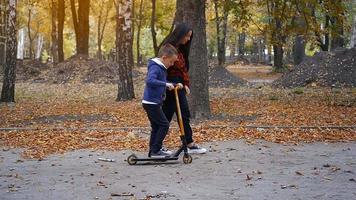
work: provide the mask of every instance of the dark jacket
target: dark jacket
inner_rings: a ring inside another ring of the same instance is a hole
[[[157,63],[153,60],[150,60],[148,66],[148,70],[146,79],[146,83],[144,91],[143,100],[156,103],[158,104],[162,104],[164,99],[165,99],[165,95],[167,79],[166,80],[167,74],[167,69],[163,66]]]

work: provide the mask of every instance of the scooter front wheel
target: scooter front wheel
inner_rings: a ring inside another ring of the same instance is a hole
[[[137,156],[135,154],[131,154],[127,159],[128,164],[131,165],[135,165],[137,162],[136,158],[137,160]]]
[[[183,161],[185,164],[189,164],[192,163],[192,159],[193,160],[191,156],[192,155],[186,154],[185,153],[183,157]]]

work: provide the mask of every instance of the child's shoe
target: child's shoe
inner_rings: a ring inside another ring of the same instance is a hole
[[[159,150],[159,151],[155,153],[153,152],[150,153],[150,157],[155,158],[162,158],[169,157],[172,155],[161,150]]]

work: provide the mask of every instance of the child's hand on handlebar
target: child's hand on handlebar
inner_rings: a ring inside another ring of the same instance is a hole
[[[171,83],[166,83],[166,88],[167,86],[168,90],[173,90],[174,89],[174,85]]]

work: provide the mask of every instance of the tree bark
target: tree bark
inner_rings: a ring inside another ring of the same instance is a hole
[[[155,30],[156,16],[156,0],[152,0],[151,3],[152,1],[152,7],[151,24],[151,30],[153,45],[155,56],[157,56],[158,52],[158,46],[156,36],[157,34]]]
[[[5,28],[6,22],[6,1],[0,1],[0,19],[1,17],[0,26],[0,68],[1,72],[3,71],[3,67],[5,62],[6,52],[5,54],[6,32],[6,26]]]
[[[225,45],[226,47],[226,41],[227,25],[228,11],[226,6],[224,2],[223,5],[223,15],[221,18],[219,15],[219,8],[218,1],[216,0],[214,0],[215,17],[216,19],[215,21],[216,23],[218,51],[218,64],[219,66],[223,66],[225,64],[226,58],[225,59],[226,50]]]
[[[97,38],[97,43],[98,47],[97,56],[99,60],[101,60],[103,59],[102,52],[102,43],[106,26],[108,20],[108,16],[111,8],[112,7],[110,3],[111,2],[106,2],[106,8],[105,5],[105,1],[102,1],[100,7],[100,9],[98,19]],[[105,12],[105,14],[102,13]]]
[[[295,41],[293,47],[293,55],[294,63],[295,65],[299,65],[303,60],[305,56],[305,43],[303,35],[304,35],[302,31],[299,31],[295,37]],[[296,25],[298,29],[299,30],[303,30],[303,29],[306,25],[305,19],[300,15],[295,18]]]
[[[242,58],[245,54],[245,49],[246,33],[244,32],[240,33],[239,32],[238,48],[239,52],[237,53],[239,53],[239,57]]]
[[[337,48],[345,46],[344,45],[344,13],[339,11],[341,10],[340,9],[336,9],[330,19],[331,25],[332,25],[331,34],[332,38],[331,43],[331,50],[333,50]],[[342,1],[340,0],[334,0],[332,3],[332,5],[336,8],[342,8]]]
[[[64,58],[63,41],[64,43],[63,38],[64,22],[65,18],[65,0],[58,0],[58,10],[57,12],[58,28],[57,32],[58,31],[57,35],[58,39],[58,62],[63,62],[64,60]]]
[[[272,20],[270,21],[270,25],[272,29],[272,40],[274,55],[274,65],[275,71],[280,72],[284,71],[283,62],[283,54],[284,56],[283,45],[285,40],[285,36],[283,34],[283,29],[282,31],[283,26],[281,18],[281,14],[283,10],[282,7],[285,7],[279,4],[282,2],[271,2],[271,5],[268,5],[268,12],[271,17],[272,15]]]
[[[353,21],[353,29],[351,39],[351,48],[356,47],[356,16],[354,16]]]
[[[237,39],[237,35],[235,35],[233,34],[235,33],[231,33],[234,35],[233,38],[230,45],[230,57],[231,59],[235,57],[236,51]]]
[[[299,65],[303,60],[305,56],[305,44],[303,36],[299,35],[298,34],[295,38],[295,42],[293,47],[293,51],[294,63],[295,65]]]
[[[137,65],[141,65],[142,61],[142,60],[140,52],[140,37],[142,25],[143,15],[143,1],[145,0],[141,0],[140,3],[139,15],[138,22],[137,33],[136,38],[137,36],[136,43],[137,59]]]
[[[58,49],[57,28],[57,4],[55,0],[52,0],[51,3],[51,8],[52,26],[52,30],[51,34],[52,44],[51,48],[52,60],[54,64],[57,64],[58,62]]]
[[[98,48],[97,52],[97,56],[100,61],[102,56],[101,41],[101,32],[102,20],[103,16],[102,16],[104,4],[104,1],[101,1],[99,14],[98,18],[97,33],[97,48]]]
[[[32,4],[30,1],[29,5],[30,3],[28,10],[28,14],[27,29],[29,30],[27,30],[29,41],[29,58],[32,59],[33,59],[33,38],[31,34],[31,27],[32,11]]]
[[[207,117],[210,115],[209,93],[208,88],[208,64],[207,55],[206,32],[206,19],[205,12],[206,0],[177,0],[175,22],[176,24],[184,22],[190,26],[193,30],[194,36],[192,39],[192,41],[189,59],[190,67],[191,90],[192,94],[190,97],[190,101],[191,111],[192,117],[198,118]]]
[[[258,61],[259,63],[263,63],[264,61],[265,53],[264,49],[265,51],[265,46],[264,42],[262,38],[259,38],[258,41]]]
[[[283,57],[284,53],[283,46],[283,37],[281,32],[282,24],[282,23],[279,18],[275,18],[274,20],[275,24],[275,28],[273,32],[272,37],[274,41],[273,47],[274,55],[274,67],[277,72],[282,72],[283,70]]]
[[[76,46],[77,54],[88,56],[89,54],[89,18],[90,4],[90,0],[79,0],[78,3],[78,12],[75,5],[75,0],[71,0],[71,6],[73,21],[75,31],[76,35]]]
[[[16,69],[16,61],[17,45],[17,41],[16,18],[16,0],[8,0],[6,11],[7,15],[6,20],[7,20],[6,31],[7,35],[6,46],[6,58],[4,70],[4,74],[3,83],[0,102],[15,102],[15,91]]]
[[[132,23],[131,14],[132,14],[131,10],[132,0],[117,0],[117,16],[116,20],[117,24],[116,29],[116,57],[118,64],[118,90],[117,101],[130,100],[134,98],[134,90],[132,76],[132,63],[130,63],[133,56],[132,53],[132,37],[131,29]]]

